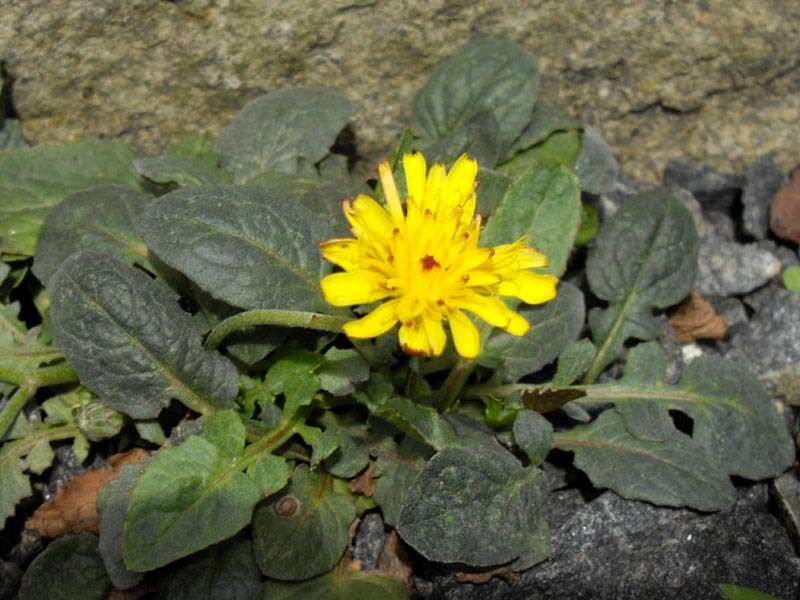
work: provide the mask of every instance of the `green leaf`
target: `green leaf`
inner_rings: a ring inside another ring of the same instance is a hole
[[[291,174],[297,173],[301,167],[300,162],[316,163],[326,156],[339,133],[345,126],[355,111],[354,105],[338,90],[322,87],[278,89],[259,97],[247,104],[225,128],[220,135],[217,144],[223,167],[233,172],[238,182],[272,169]]]
[[[261,599],[266,600],[410,600],[410,595],[403,583],[396,579],[374,572],[353,571],[344,567],[313,579],[299,583],[289,583],[270,581],[263,584]]]
[[[608,309],[593,309],[588,316],[592,334],[598,353],[587,377],[587,382],[593,381],[603,369],[619,355],[626,339],[633,337],[646,341],[655,338],[661,329],[661,323],[653,315],[653,310],[666,308],[682,300],[690,291],[696,272],[698,244],[696,231],[691,216],[686,208],[667,191],[658,190],[641,194],[627,201],[611,220],[604,225],[589,254],[587,262],[587,275],[590,286],[595,295],[609,303]]]
[[[42,439],[29,451],[25,461],[25,468],[29,471],[37,475],[41,475],[46,469],[50,468],[55,457],[55,455],[51,447],[49,439]]]
[[[490,168],[497,164],[501,151],[499,136],[499,126],[493,113],[486,111],[474,116],[443,138],[427,143],[422,149],[429,163],[442,163],[449,166],[461,155],[465,153],[477,161],[480,166]]]
[[[555,164],[532,169],[513,183],[503,200],[488,222],[482,236],[483,245],[493,246],[511,242],[524,237],[529,244],[547,256],[550,265],[543,271],[559,276],[563,274],[577,233],[581,207],[577,178],[566,168]]]
[[[785,268],[781,275],[782,282],[785,288],[791,291],[800,293],[800,266],[795,265]]]
[[[236,458],[242,453],[246,439],[246,430],[239,415],[233,410],[223,410],[216,412],[208,417],[203,424],[203,437],[217,447],[223,455],[229,458]]]
[[[25,466],[23,459],[6,444],[0,450],[0,527],[4,526],[6,519],[14,514],[17,503],[33,493],[28,476],[23,473]]]
[[[21,600],[103,600],[112,588],[97,549],[97,537],[89,533],[61,537],[54,541],[39,555],[35,558],[24,574],[18,598]]]
[[[598,130],[592,127],[585,127],[583,134],[580,154],[575,165],[575,172],[580,182],[581,189],[592,194],[603,194],[613,191],[619,174],[619,166],[611,149]]]
[[[485,218],[493,213],[500,204],[508,191],[511,183],[509,179],[504,175],[496,171],[481,167],[477,176],[477,212]]]
[[[416,131],[431,140],[442,140],[478,115],[487,112],[493,115],[499,125],[498,138],[503,151],[513,143],[529,121],[538,92],[539,80],[538,66],[534,58],[513,42],[498,38],[485,38],[471,42],[436,67],[428,80],[415,98],[412,116],[412,123]]]
[[[579,131],[572,129],[565,131],[558,131],[552,134],[542,142],[523,152],[517,154],[510,160],[498,166],[498,170],[515,180],[524,175],[531,169],[546,166],[561,165],[572,171],[580,154],[581,146],[581,137]]]
[[[29,143],[25,140],[19,120],[6,118],[2,122],[0,129],[0,151],[10,151],[28,147]]]
[[[159,597],[171,600],[254,600],[258,595],[261,585],[261,578],[253,556],[252,545],[249,540],[238,538],[211,547],[198,554],[186,558],[174,565],[158,579],[157,586]]]
[[[130,264],[136,263],[149,268],[147,249],[135,231],[134,220],[154,197],[120,186],[108,186],[96,188],[71,195],[50,211],[45,218],[36,251],[33,272],[39,280],[46,284],[61,264],[71,255],[81,250],[87,249],[109,253]]]
[[[537,465],[543,462],[553,445],[553,427],[547,419],[537,412],[529,410],[523,410],[518,413],[513,426],[514,441],[525,453],[533,465]]]
[[[335,425],[328,425],[325,431],[331,431],[336,434],[339,444],[332,454],[323,461],[323,465],[326,471],[337,477],[348,479],[353,477],[366,468],[369,462],[370,454],[370,446],[366,439],[367,435],[366,426],[354,426],[346,429]]]
[[[128,148],[119,142],[94,140],[55,146],[40,146],[0,154],[0,195],[3,199],[0,209],[0,252],[25,256],[33,255],[42,222],[49,209],[71,194],[98,186],[117,183],[135,189],[140,189],[140,181],[132,166],[134,156]]]
[[[192,157],[163,154],[156,156],[141,158],[134,161],[135,170],[145,178],[159,184],[174,184],[181,187],[190,186],[197,186],[229,183],[231,178],[229,174],[215,165],[208,164],[205,160]]]
[[[554,133],[558,131],[576,130],[581,128],[580,122],[568,116],[562,109],[539,101],[534,108],[529,121],[527,125],[519,137],[514,143],[511,153],[517,153],[528,149],[543,142]]]
[[[558,358],[557,370],[552,383],[557,387],[562,387],[569,386],[580,378],[586,371],[589,367],[596,353],[596,349],[589,339],[584,339],[571,343],[564,348]]]
[[[242,308],[271,308],[301,310],[329,310],[322,296],[319,281],[330,269],[322,259],[317,245],[328,238],[331,230],[328,221],[287,198],[271,195],[256,187],[217,186],[184,188],[163,196],[149,207],[140,224],[140,232],[149,248],[169,266],[182,272],[212,297]]]
[[[321,388],[335,396],[344,396],[352,393],[356,390],[353,384],[366,382],[369,377],[369,365],[358,352],[352,349],[340,349],[332,346],[324,355],[324,361],[317,373]]]
[[[285,400],[283,411],[285,416],[292,416],[300,407],[310,405],[316,393],[322,387],[316,372],[323,362],[323,357],[315,353],[304,351],[293,351],[276,361],[267,373],[264,382],[265,390],[274,396],[283,393]]]
[[[584,246],[589,244],[598,234],[600,226],[598,213],[594,206],[587,202],[583,202],[581,211],[580,226],[574,243],[578,246]]]
[[[247,467],[246,473],[256,484],[260,488],[262,497],[267,497],[281,490],[287,483],[291,474],[292,468],[291,464],[284,458],[270,454],[261,454],[252,464]]]
[[[6,305],[0,304],[0,367],[26,373],[30,372],[42,365],[60,358],[60,353],[54,348],[40,341],[41,327],[35,327],[29,330],[19,318],[21,307],[19,301]]]
[[[574,452],[576,466],[586,472],[596,487],[612,489],[626,498],[643,500],[665,506],[685,506],[705,511],[721,510],[730,506],[735,499],[735,491],[719,460],[711,456],[701,444],[682,432],[675,430],[671,438],[662,442],[640,440],[630,434],[616,412],[607,410],[602,413],[590,425],[578,426],[566,433],[558,433],[555,439],[556,447]]]
[[[338,491],[331,476],[300,466],[293,473],[289,488],[268,503],[261,504],[256,511],[253,520],[253,530],[256,561],[263,574],[271,578],[289,581],[298,581],[317,576],[334,567],[342,557],[349,540],[348,534],[349,528],[356,515],[355,507],[348,493]]]
[[[237,374],[234,365],[219,354],[202,348],[200,338],[189,315],[180,309],[172,292],[140,271],[107,254],[84,251],[67,259],[51,280],[52,305],[51,310],[55,340],[84,384],[113,408],[134,418],[154,418],[174,397],[195,410],[208,412],[213,406],[224,408],[232,404],[238,390]]]
[[[97,499],[97,508],[100,516],[99,531],[99,544],[98,548],[107,572],[112,582],[117,589],[125,590],[134,587],[143,579],[143,574],[130,571],[125,565],[123,558],[123,535],[126,515],[128,511],[131,495],[144,468],[142,464],[123,466],[118,475],[101,489]]]
[[[162,449],[145,468],[134,489],[125,522],[123,553],[126,566],[135,571],[150,571],[233,536],[251,521],[253,509],[261,498],[261,489],[251,478],[241,472],[241,466],[216,445],[201,437],[191,435],[179,446]]]
[[[523,308],[520,312],[531,325],[531,330],[524,336],[513,336],[497,329],[484,345],[478,358],[478,364],[497,370],[497,374],[504,382],[514,382],[526,375],[537,371],[554,360],[568,345],[576,340],[583,326],[585,312],[583,295],[578,288],[566,282],[560,282],[557,299],[540,306]]]
[[[727,600],[777,600],[776,598],[770,595],[751,588],[729,584],[719,584],[720,591]]]
[[[400,520],[401,511],[409,491],[414,482],[425,466],[432,454],[429,448],[411,438],[406,437],[398,444],[388,444],[374,450],[377,457],[374,468],[375,485],[374,500],[381,509],[384,519],[389,525],[396,527]]]
[[[404,503],[397,530],[405,541],[429,560],[448,563],[460,563],[478,567],[499,565],[521,557],[526,566],[544,559],[550,553],[549,541],[537,535],[537,544],[531,545],[531,532],[543,530],[542,509],[545,489],[543,472],[537,469],[524,469],[509,453],[502,459],[494,452],[485,452],[480,447],[469,450],[447,449],[436,454],[413,483]]]

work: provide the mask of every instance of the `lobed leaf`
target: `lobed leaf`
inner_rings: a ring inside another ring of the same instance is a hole
[[[140,271],[109,255],[92,251],[83,251],[67,259],[51,280],[53,334],[57,344],[85,385],[112,407],[134,418],[153,418],[175,397],[196,410],[230,406],[238,390],[237,375],[234,365],[216,352],[205,350],[189,316],[180,309],[172,292]]]
[[[139,226],[141,234],[150,249],[169,266],[183,273],[208,294],[231,305],[247,309],[264,308],[326,311],[330,309],[324,301],[319,282],[330,268],[321,257],[318,244],[330,237],[331,228],[328,220],[314,214],[292,199],[271,194],[257,187],[214,186],[184,188],[167,194],[149,206]]]

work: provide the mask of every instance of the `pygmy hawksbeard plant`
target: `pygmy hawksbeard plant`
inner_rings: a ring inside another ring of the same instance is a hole
[[[547,265],[547,258],[526,244],[524,239],[494,247],[480,247],[481,216],[475,214],[477,162],[466,155],[460,157],[448,173],[442,164],[434,164],[428,171],[424,155],[413,152],[402,157],[408,190],[404,208],[389,163],[383,162],[378,169],[386,202],[385,207],[365,194],[344,202],[344,212],[351,226],[354,238],[329,240],[321,245],[323,257],[344,270],[324,277],[321,283],[326,301],[335,306],[352,306],[384,301],[365,316],[345,324],[344,331],[351,338],[359,339],[376,337],[389,331],[399,322],[399,340],[404,350],[411,355],[439,356],[446,347],[446,335],[443,324],[447,320],[458,354],[467,358],[477,357],[480,347],[480,332],[464,311],[468,311],[492,325],[517,336],[525,335],[530,327],[526,319],[506,305],[498,296],[514,297],[530,304],[544,303],[556,297],[557,277],[532,271]]]

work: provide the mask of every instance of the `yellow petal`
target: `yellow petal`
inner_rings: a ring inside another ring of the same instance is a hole
[[[470,319],[461,310],[453,310],[448,313],[448,319],[454,342],[458,354],[465,358],[474,358],[478,356],[480,349],[480,335],[477,329]]]
[[[440,356],[445,348],[447,338],[441,319],[427,318],[423,318],[422,322],[428,341],[432,356]]]
[[[400,320],[405,322],[406,321],[416,319],[424,310],[426,306],[425,302],[417,296],[413,295],[406,295],[399,299],[397,307],[397,313]]]
[[[334,239],[319,244],[324,258],[330,262],[347,270],[358,268],[359,264],[359,242],[354,239]]]
[[[453,301],[452,303],[459,308],[470,311],[483,320],[496,327],[501,327],[505,328],[509,322],[509,310],[503,301],[493,296],[485,296],[473,293]]]
[[[447,195],[452,198],[454,204],[462,204],[472,193],[478,171],[478,165],[476,161],[464,153],[456,160],[447,177],[446,188]]]
[[[388,296],[390,292],[382,285],[384,277],[371,271],[359,270],[352,270],[345,272],[335,273],[322,278],[321,285],[326,302],[334,306],[346,306],[371,303],[382,299]]]
[[[530,325],[526,319],[519,314],[509,309],[508,313],[510,318],[508,325],[503,329],[510,334],[517,336],[524,336],[530,329]]]
[[[345,204],[345,214],[353,227],[357,236],[362,232],[377,238],[389,238],[394,227],[389,214],[384,207],[383,207],[371,197],[361,194],[355,200],[352,204]]]
[[[392,171],[388,162],[384,161],[379,164],[379,175],[388,210],[395,224],[399,224],[404,221],[404,216],[400,198]]]
[[[551,275],[540,274],[528,271],[520,271],[511,279],[503,281],[498,287],[498,294],[505,296],[510,296],[518,298],[529,304],[540,304],[551,300],[556,297],[556,287],[558,282],[557,278]]]
[[[548,260],[546,256],[532,248],[527,246],[519,251],[519,263],[521,269],[538,268],[545,268],[548,264]]]
[[[406,178],[407,195],[415,200],[418,206],[425,201],[425,196],[426,174],[427,170],[425,158],[421,153],[406,153],[403,158],[403,165]]]
[[[413,356],[427,356],[431,355],[431,350],[427,335],[422,324],[422,319],[418,319],[411,321],[407,321],[402,324],[399,330],[399,341],[401,346],[406,353]]]
[[[497,284],[501,281],[501,277],[494,273],[482,270],[474,270],[476,271],[471,271],[464,276],[465,280],[465,285],[468,287],[489,286]]]
[[[397,300],[391,300],[382,304],[362,318],[346,323],[343,327],[344,333],[349,337],[359,339],[365,339],[379,336],[387,332],[397,323],[396,308]]]
[[[425,197],[422,206],[422,210],[437,211],[443,189],[446,179],[446,174],[445,167],[441,164],[436,163],[432,166],[428,172],[425,190]]]

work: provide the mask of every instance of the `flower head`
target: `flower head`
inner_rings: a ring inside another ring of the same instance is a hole
[[[404,350],[411,355],[439,356],[447,343],[444,322],[448,323],[458,354],[468,358],[477,357],[480,347],[480,332],[466,313],[470,313],[513,335],[523,336],[530,328],[525,318],[507,306],[498,296],[514,297],[531,304],[543,303],[556,297],[557,277],[530,271],[547,265],[547,258],[521,240],[494,247],[480,247],[481,217],[475,214],[477,162],[463,154],[448,172],[442,164],[435,164],[428,170],[422,153],[411,153],[402,157],[407,186],[407,199],[404,207],[389,165],[385,162],[378,168],[386,202],[384,206],[365,194],[344,202],[344,212],[352,228],[353,238],[329,240],[321,245],[323,257],[344,270],[322,278],[321,286],[327,302],[337,307],[383,302],[364,317],[345,324],[344,331],[350,338],[372,338],[386,333],[399,323],[399,340]]]

